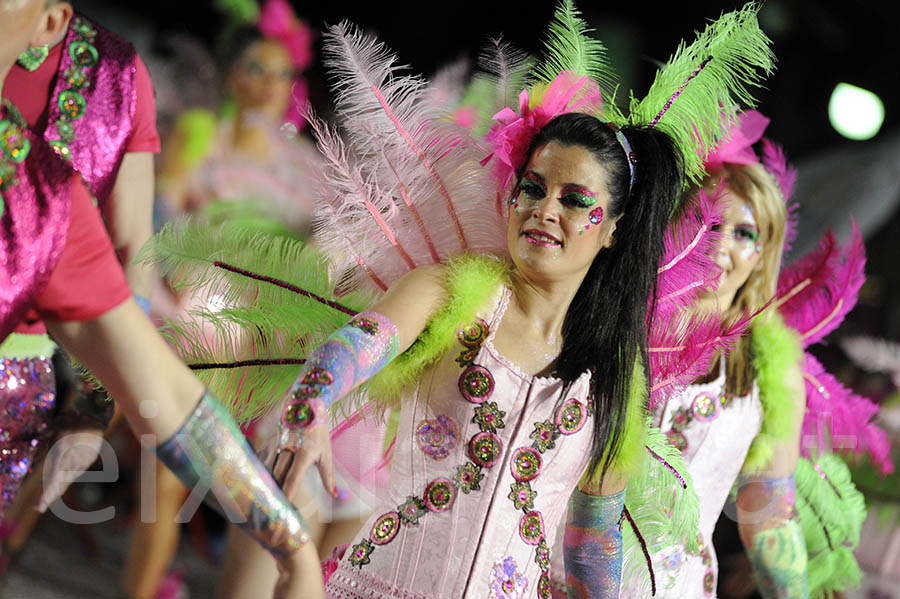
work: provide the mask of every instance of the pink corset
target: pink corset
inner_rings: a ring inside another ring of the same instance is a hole
[[[700,504],[699,530],[702,546],[698,555],[684,553],[654,558],[660,588],[656,598],[714,597],[718,575],[717,558],[711,542],[714,527],[740,471],[752,441],[759,433],[762,421],[762,413],[758,387],[754,384],[750,394],[742,397],[727,397],[725,391],[725,374],[723,362],[718,379],[708,383],[691,385],[682,393],[667,402],[656,422],[672,444],[680,448],[693,480]]]
[[[491,342],[509,301],[510,289],[504,289],[494,310],[460,331],[458,345],[429,369],[404,398],[391,472],[390,493],[356,537],[325,587],[328,598],[517,598],[550,596],[550,551],[569,499],[587,465],[591,451],[592,425],[588,406],[589,376],[586,371],[563,393],[565,383],[559,379],[528,376],[498,353]]]

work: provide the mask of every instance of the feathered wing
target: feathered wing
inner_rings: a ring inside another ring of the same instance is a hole
[[[185,316],[166,323],[164,332],[179,355],[232,409],[238,422],[247,422],[259,416],[280,399],[293,381],[306,353],[372,300],[358,293],[335,299],[334,286],[328,263],[319,252],[299,240],[254,231],[231,225],[212,227],[207,223],[186,219],[167,225],[142,251],[139,260],[156,263],[174,290],[184,293]]]
[[[351,274],[351,287],[362,282],[371,270],[385,286],[415,266],[438,262],[465,251],[497,251],[505,245],[499,216],[488,212],[493,199],[485,195],[493,186],[489,173],[477,162],[489,152],[464,129],[453,123],[446,106],[430,95],[424,79],[402,74],[395,57],[382,44],[359,33],[345,23],[331,28],[325,38],[325,62],[333,74],[336,109],[342,128],[343,139],[320,124],[314,128],[326,163],[319,188],[318,231],[327,252],[346,257],[337,269]],[[353,239],[349,252],[347,239]]]
[[[856,303],[858,292],[864,281],[865,250],[861,234],[854,222],[850,241],[842,248],[830,230],[826,232],[818,247],[789,267],[782,270],[779,278],[776,301],[787,325],[800,333],[804,348],[814,344],[838,327],[846,315]]]
[[[737,104],[756,105],[749,88],[759,86],[762,78],[773,70],[774,60],[769,41],[756,22],[760,4],[750,3],[742,9],[725,14],[708,25],[689,46],[681,43],[674,54],[657,74],[646,96],[641,100],[631,97],[629,120],[611,106],[606,106],[607,117],[621,126],[630,123],[651,125],[663,130],[673,138],[684,154],[686,179],[698,184],[705,173],[703,166],[704,157],[728,131],[728,126],[734,121]]]
[[[679,451],[670,445],[662,433],[648,424],[645,463],[639,476],[628,481],[625,506],[628,511],[627,522],[623,522],[623,564],[621,596],[641,598],[654,596],[657,590],[667,588],[672,583],[661,564],[672,554],[695,550],[699,516],[699,502],[687,467]]]

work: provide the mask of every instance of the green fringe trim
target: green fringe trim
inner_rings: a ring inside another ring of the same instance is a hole
[[[760,432],[751,445],[743,466],[744,472],[757,472],[763,469],[772,457],[775,443],[790,440],[797,418],[802,418],[802,411],[797,409],[796,398],[784,382],[790,369],[801,362],[802,346],[794,331],[787,328],[778,314],[770,314],[763,320],[758,319],[751,330],[751,344],[754,355],[753,362],[763,410],[763,418]]]
[[[0,357],[11,359],[26,359],[42,357],[49,357],[53,355],[56,345],[47,334],[27,334],[11,333],[0,345]]]
[[[657,428],[651,426],[649,418],[645,421],[646,435],[646,445],[641,457],[642,466],[637,475],[629,479],[627,488],[626,505],[641,535],[644,539],[654,565],[657,589],[668,588],[674,580],[663,580],[658,577],[667,570],[660,566],[659,562],[676,553],[698,551],[697,534],[699,523],[699,500],[687,467],[680,452],[668,443],[664,434]],[[646,558],[634,530],[629,524],[623,524],[623,575],[622,586],[623,596],[636,597],[646,597],[651,595],[651,587]],[[645,450],[652,450],[678,472],[686,484],[685,489],[669,469]]]
[[[510,271],[507,263],[489,255],[465,254],[451,259],[446,266],[446,297],[443,304],[411,347],[396,358],[386,367],[361,387],[381,410],[399,406],[401,393],[417,381],[425,369],[442,357],[457,341],[457,331],[463,326],[470,323],[476,316],[495,296],[500,286],[510,283]]]
[[[862,495],[851,482],[850,473],[845,463],[834,454],[826,454],[814,460],[828,480],[816,471],[813,463],[803,457],[799,460],[795,474],[797,497],[796,504],[807,547],[809,559],[809,586],[811,599],[823,599],[833,597],[835,593],[858,585],[862,573],[853,553],[858,545],[862,524],[866,516],[866,506]]]

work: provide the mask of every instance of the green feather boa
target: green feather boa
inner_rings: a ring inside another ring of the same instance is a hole
[[[766,319],[755,322],[751,334],[751,343],[754,355],[753,362],[763,410],[762,428],[751,445],[743,466],[744,473],[761,471],[772,457],[775,443],[790,440],[797,418],[802,418],[802,411],[798,410],[793,392],[784,382],[790,370],[801,362],[802,348],[796,333],[785,326],[779,315],[773,314]]]

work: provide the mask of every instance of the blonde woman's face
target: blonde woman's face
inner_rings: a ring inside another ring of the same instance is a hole
[[[261,40],[250,45],[236,63],[229,77],[229,83],[235,95],[239,107],[259,111],[275,119],[282,118],[290,101],[291,88],[296,72],[291,62],[290,56],[282,44],[268,40]]]
[[[730,297],[729,302],[753,272],[762,268],[761,256],[763,248],[761,242],[759,227],[752,209],[748,202],[733,193],[727,192],[720,197],[719,202],[725,202],[724,221],[719,229],[722,237],[716,252],[715,259],[722,272],[718,282],[717,295],[721,298]]]

